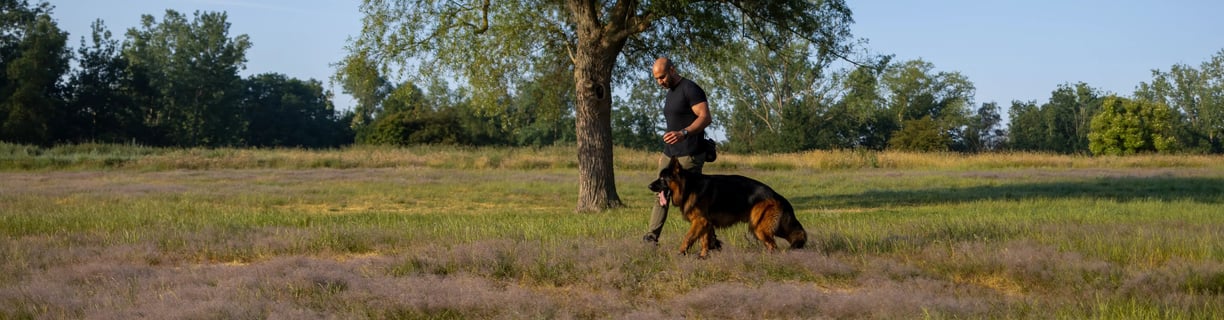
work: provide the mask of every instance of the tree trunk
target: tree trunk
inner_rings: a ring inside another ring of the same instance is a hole
[[[579,179],[577,212],[593,212],[623,206],[616,190],[613,157],[611,121],[611,83],[612,69],[615,64],[615,53],[609,53],[611,49],[602,47],[598,42],[580,41],[574,57],[575,61],[574,73],[577,97],[576,116],[576,130]],[[593,45],[585,45],[581,43],[596,43]]]
[[[616,62],[629,36],[644,31],[649,25],[648,19],[634,16],[638,0],[618,0],[605,14],[599,11],[605,7],[601,1],[585,0],[569,0],[566,5],[576,26],[576,44],[571,54],[574,64],[574,73],[577,97],[576,114],[576,134],[578,151],[579,189],[577,212],[594,212],[623,206],[616,190],[613,157],[611,122],[611,79]],[[608,25],[603,24],[600,19],[607,16]]]

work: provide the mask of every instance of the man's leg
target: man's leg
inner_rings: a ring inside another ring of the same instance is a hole
[[[643,240],[649,242],[657,243],[660,234],[662,230],[667,217],[668,209],[667,204],[661,205],[656,201],[653,201],[653,208],[649,228],[649,232],[644,236]],[[701,159],[704,159],[704,154],[697,157],[692,157],[688,156],[676,157],[682,168],[695,172],[700,173],[704,163]],[[668,168],[670,164],[670,157],[662,156],[659,160],[658,171]]]

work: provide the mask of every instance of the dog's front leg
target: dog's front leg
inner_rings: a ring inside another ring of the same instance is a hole
[[[686,234],[680,248],[680,255],[685,255],[693,243],[702,235],[708,224],[708,221],[701,217],[690,217],[690,228]],[[703,238],[702,250],[699,257],[704,257],[707,253],[708,247]]]

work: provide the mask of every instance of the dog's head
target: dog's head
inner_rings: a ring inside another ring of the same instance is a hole
[[[671,200],[674,194],[681,194],[686,178],[687,171],[683,168],[675,157],[671,157],[668,167],[661,169],[656,180],[649,184],[648,188],[655,193],[662,192],[663,196],[660,201],[660,205],[664,205]]]

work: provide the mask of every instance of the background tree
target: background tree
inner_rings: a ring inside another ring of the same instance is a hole
[[[1100,109],[1101,99],[1096,89],[1092,88],[1085,83],[1081,82],[1074,85],[1062,84],[1052,93],[1048,103],[1044,104],[1041,108],[1047,132],[1045,136],[1046,140],[1044,144],[1047,150],[1065,154],[1088,151],[1088,136],[1091,120]]]
[[[980,152],[993,151],[999,149],[1004,143],[1007,137],[1007,133],[1002,127],[1002,118],[1000,114],[1000,109],[997,103],[993,102],[984,103],[977,110],[975,114],[969,118],[967,123],[960,135],[954,138],[954,150],[964,152],[971,152],[975,153]]]
[[[898,126],[883,108],[885,100],[880,85],[880,73],[872,69],[864,67],[859,67],[849,73],[843,83],[844,93],[832,112],[827,115],[824,120],[830,130],[825,131],[831,136],[830,147],[852,148],[861,147],[874,150],[882,150],[886,148],[888,139]]]
[[[404,82],[387,96],[378,109],[371,123],[357,135],[358,143],[401,146],[427,144],[508,144],[514,137],[506,137],[504,117],[490,117],[479,115],[480,111],[471,108],[461,92],[451,92],[436,81],[432,83],[427,91],[410,82]]]
[[[1036,151],[1045,150],[1046,136],[1047,131],[1045,122],[1040,109],[1035,101],[1021,102],[1023,101],[1013,101],[1009,111],[1010,122],[1008,128],[1008,142],[1009,146],[1012,150],[1027,151]]]
[[[245,52],[252,46],[247,35],[230,38],[228,33],[229,25],[226,13],[208,12],[197,12],[189,23],[187,17],[173,10],[167,10],[162,21],[158,23],[152,15],[143,15],[140,29],[129,29],[123,51],[132,72],[139,73],[139,81],[151,96],[145,101],[148,112],[146,123],[166,133],[168,143],[183,146],[214,146],[235,145],[241,143],[245,129],[240,108],[244,82],[237,72],[245,67]]]
[[[795,38],[777,49],[744,39],[727,43],[717,49],[711,49],[717,56],[701,60],[714,62],[698,64],[694,73],[715,101],[710,107],[727,131],[728,150],[739,152],[792,152],[814,148],[820,125],[818,119],[828,111],[830,104],[827,99],[835,87],[824,73],[824,69],[831,61],[815,61],[810,58],[817,49],[811,47],[809,42]]]
[[[926,152],[938,152],[947,151],[952,142],[952,138],[944,127],[931,117],[927,117],[916,119],[908,119],[903,122],[901,128],[893,137],[890,142],[890,148],[903,151]]]
[[[418,66],[422,72],[452,72],[472,87],[476,108],[499,108],[498,99],[513,91],[521,81],[537,74],[546,74],[553,55],[567,57],[573,68],[573,89],[575,93],[576,135],[579,178],[577,211],[595,211],[622,205],[616,190],[612,158],[612,92],[614,73],[646,68],[655,55],[663,53],[677,57],[721,45],[735,34],[749,34],[772,47],[780,47],[786,35],[796,35],[817,44],[817,57],[844,57],[850,52],[850,11],[841,0],[816,1],[794,0],[760,1],[596,1],[588,0],[542,1],[535,0],[499,1],[365,0],[362,6],[364,31],[350,46],[350,52],[375,58],[379,65]]]
[[[137,107],[129,89],[131,79],[127,62],[120,53],[120,44],[105,27],[103,20],[96,20],[91,27],[91,42],[87,43],[83,36],[77,52],[78,67],[69,79],[67,102],[70,122],[70,133],[76,141],[112,142],[130,142],[138,140],[142,141],[148,134],[140,111]]]
[[[561,142],[574,142],[576,138],[574,128],[576,119],[574,115],[575,97],[574,91],[568,89],[574,87],[573,67],[564,56],[558,56],[541,57],[541,59],[551,59],[554,63],[545,63],[528,78],[522,79],[524,83],[515,90],[511,108],[505,111],[504,131],[513,138],[511,143],[515,145],[551,145]],[[496,112],[486,112],[484,114],[496,114]],[[558,54],[561,52],[547,52],[551,54]]]
[[[626,147],[645,150],[661,150],[663,145],[662,140],[663,125],[662,106],[665,91],[659,89],[658,84],[651,79],[646,78],[636,82],[629,91],[627,102],[617,104],[614,110],[612,123],[613,139],[615,144]],[[717,123],[711,125],[717,127]]]
[[[1167,105],[1175,109],[1182,125],[1179,135],[1179,139],[1187,149],[1196,152],[1210,152],[1217,153],[1224,152],[1224,146],[1221,142],[1221,135],[1224,135],[1224,50],[1220,50],[1198,69],[1188,65],[1175,64],[1167,72],[1152,70],[1153,79],[1151,83],[1141,83],[1135,91],[1135,98]]]
[[[1113,96],[1104,99],[1101,110],[1091,121],[1092,132],[1089,136],[1091,153],[1098,155],[1127,155],[1139,153],[1168,153],[1174,151],[1178,146],[1174,130],[1176,118],[1172,109],[1165,105],[1149,101],[1121,98]]]
[[[321,82],[314,80],[305,81],[288,77],[282,74],[269,73],[252,76],[245,80],[246,89],[242,101],[244,119],[247,123],[247,130],[244,139],[247,146],[266,147],[290,146],[295,147],[334,147],[351,143],[348,125],[342,115],[336,112],[329,93],[324,90]]]
[[[937,138],[934,142],[943,144],[938,150],[948,150],[956,129],[962,127],[966,122],[968,110],[974,95],[974,86],[967,78],[956,72],[934,72],[934,64],[920,60],[913,60],[889,66],[882,76],[881,84],[885,90],[886,101],[884,106],[900,129],[894,134],[905,135],[916,135],[912,137],[899,137],[895,135],[890,138],[890,147],[895,147],[905,150],[928,150],[932,148],[924,139]],[[909,124],[919,125],[915,128],[905,128]]]
[[[26,1],[0,0],[0,73],[0,140],[15,142],[48,145],[61,138],[53,128],[63,127],[65,115],[62,97],[63,86],[60,80],[68,71],[71,52],[66,45],[68,34],[60,29],[51,15],[53,7],[45,2],[31,7]]]
[[[381,104],[395,87],[386,79],[379,67],[373,63],[366,52],[350,53],[344,60],[336,65],[339,69],[334,77],[333,81],[339,82],[344,92],[354,97],[357,103],[354,107],[354,116],[350,125],[354,131],[361,132],[365,126],[371,123]]]

